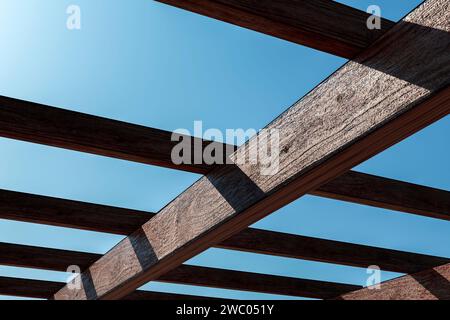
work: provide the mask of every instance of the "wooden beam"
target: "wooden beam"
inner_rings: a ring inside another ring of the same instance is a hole
[[[182,265],[174,269],[159,277],[156,281],[180,284],[186,284],[235,290],[258,292],[262,293],[323,299],[335,297],[335,292],[341,292],[345,293],[353,291],[352,288],[356,288],[361,287],[354,285],[289,277],[228,270],[221,270],[213,268],[192,266],[188,265]]]
[[[450,259],[414,253],[343,242],[315,238],[270,231],[248,228],[229,238],[216,245],[216,247],[233,250],[237,250],[249,252],[322,262],[366,268],[372,265],[378,265],[382,270],[403,273],[414,273],[450,262]]]
[[[428,0],[362,54],[348,63],[269,125],[266,129],[278,131],[280,152],[272,175],[254,163],[238,163],[236,157],[256,147],[262,155],[267,146],[255,144],[259,137],[255,137],[239,149],[231,158],[236,164],[217,168],[195,183],[138,230],[122,241],[84,272],[81,277],[89,280],[81,290],[69,290],[66,286],[54,295],[55,299],[118,299],[130,293],[144,283],[156,279],[197,254],[235,234],[274,211],[337,177],[362,162],[448,114],[450,110],[450,58],[448,54],[450,22],[449,2],[445,0]],[[270,159],[262,157],[260,165]]]
[[[49,197],[5,190],[0,190],[0,218],[35,223],[45,224],[57,226],[124,235],[128,235],[150,219],[155,214],[146,212],[115,207]]]
[[[450,300],[450,263],[442,266],[437,267],[414,274],[405,276],[381,283],[380,289],[373,289],[365,288],[357,291],[342,295],[339,299],[346,300]]]
[[[343,293],[353,291],[360,288],[358,286],[320,281],[302,279],[246,272],[187,265],[182,265],[158,278],[156,281],[163,282],[235,290],[239,290],[282,295],[288,295],[323,299],[331,298]],[[102,256],[96,254],[13,244],[0,243],[0,265],[5,265],[18,267],[35,268],[66,272],[69,266],[76,265],[83,271]]]
[[[8,138],[37,143],[126,160],[203,174],[208,172],[213,166],[203,163],[195,164],[192,157],[192,164],[174,164],[171,157],[172,148],[180,142],[171,140],[172,136],[171,132],[161,130],[104,118],[47,106],[31,102],[0,96],[0,136]],[[198,146],[202,150],[212,142],[190,137],[192,148]],[[234,146],[230,146],[229,153],[234,150]],[[229,150],[224,150],[225,156]],[[217,145],[223,147],[222,143]]]
[[[405,273],[413,273],[446,263],[447,259],[443,258],[340,242],[270,231],[248,228],[216,245],[219,248],[286,257],[347,265],[365,268],[371,265],[378,265],[384,270]],[[128,235],[148,221],[155,214],[146,212],[81,202],[0,190],[0,218],[39,223],[104,232]],[[32,252],[24,252],[13,246],[8,249],[0,244],[0,262],[7,257],[19,264],[27,259],[38,259],[36,267],[50,265],[55,262],[53,257],[58,256],[59,270],[64,270],[74,261],[83,268],[89,266],[100,257],[96,255],[87,255],[79,256],[65,252],[59,252],[55,256],[52,252],[36,254]],[[342,187],[342,190],[359,193],[358,188],[353,188]],[[434,202],[435,207],[444,207],[438,202]],[[389,196],[383,196],[388,200]],[[425,203],[429,203],[424,197]]]
[[[318,196],[382,208],[420,215],[439,219],[450,220],[450,192],[446,191],[395,180],[352,171],[349,171],[310,193]]]
[[[299,44],[346,58],[352,58],[372,43],[381,35],[395,24],[391,21],[382,18],[381,30],[368,30],[367,21],[370,15],[367,13],[334,1],[324,0],[203,0],[157,0],[157,1],[246,28]]]
[[[60,282],[27,279],[4,277],[0,277],[0,295],[14,296],[19,297],[31,298],[50,299],[54,293],[64,286],[66,283]],[[212,298],[206,297],[167,293],[163,293],[150,291],[138,290],[123,298],[125,300],[208,300]]]

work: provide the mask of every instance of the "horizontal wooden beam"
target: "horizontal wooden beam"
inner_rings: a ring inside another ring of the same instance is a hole
[[[265,254],[307,260],[366,268],[372,265],[378,265],[382,270],[403,273],[412,273],[424,270],[450,262],[450,259],[446,258],[388,249],[343,242],[336,241],[283,233],[250,228],[248,228],[229,238],[216,245],[216,247],[233,250],[237,250],[255,253]]]
[[[54,293],[64,286],[66,283],[60,282],[26,279],[5,277],[0,277],[0,295],[14,296],[19,297],[31,298],[50,299]],[[212,298],[206,297],[158,292],[138,290],[123,298],[125,300],[208,300]]]
[[[182,265],[160,277],[155,281],[187,285],[202,286],[216,288],[248,291],[272,294],[298,296],[324,299],[334,297],[342,293],[357,290],[358,286],[343,284],[270,275],[187,265]],[[66,272],[69,266],[76,265],[83,271],[102,256],[96,254],[13,244],[0,243],[0,265],[5,265],[18,267],[35,268]]]
[[[379,289],[373,288],[365,288],[357,291],[342,295],[339,299],[346,300],[450,300],[450,264],[445,264],[434,268],[381,283]]]
[[[188,265],[182,265],[157,278],[158,281],[180,284],[186,284],[236,290],[257,292],[262,293],[323,299],[335,297],[334,292],[350,292],[354,288],[361,287],[354,285],[289,277],[228,270],[221,270],[213,268],[192,266]]]
[[[171,153],[174,147],[179,141],[172,141],[172,133],[167,131],[142,126],[48,106],[31,102],[0,96],[0,136],[13,139],[21,140],[111,157],[197,173],[204,174],[211,170],[212,166],[204,163],[194,164],[193,151],[191,164],[186,163],[177,165],[172,161]],[[212,142],[190,137],[192,148],[198,148],[202,150]],[[229,146],[229,151],[224,149],[224,155],[234,150],[234,146]],[[215,143],[219,148],[224,146],[221,144]]]
[[[334,1],[324,0],[231,0],[157,0],[157,1],[246,28],[316,49],[347,58],[352,58],[374,42],[377,38],[394,25],[394,22],[381,18],[381,29],[370,30],[367,26],[367,21],[370,15],[367,13]]]
[[[413,273],[446,263],[448,259],[424,255],[321,239],[270,231],[248,228],[216,245],[219,248],[286,257],[347,265],[365,268],[375,264],[384,270],[405,273]],[[151,213],[88,203],[27,194],[10,191],[0,190],[0,218],[39,223],[104,232],[128,235],[148,221],[155,214]],[[78,260],[76,264],[85,267],[96,261],[100,256],[85,255],[78,257],[62,252],[58,252],[61,270],[65,270],[72,260]],[[17,248],[11,247],[8,255],[5,247],[0,247],[0,256],[18,257],[16,263],[35,258],[44,259],[46,255],[27,252],[17,256],[12,252],[20,252]],[[53,263],[53,257],[47,262],[41,260],[40,264]],[[440,206],[439,202],[435,202],[434,206]],[[50,257],[56,256],[50,252]]]
[[[124,235],[128,235],[150,219],[155,214],[146,212],[103,205],[43,196],[5,190],[0,190],[0,218],[25,222],[44,224],[101,232]]]
[[[264,143],[257,143],[261,135],[253,138],[230,157],[236,164],[214,169],[190,187],[134,233],[123,240],[82,274],[80,278],[91,279],[78,291],[65,287],[55,294],[55,299],[118,299],[130,293],[143,284],[156,279],[201,252],[221,242],[283,206],[341,175],[355,166],[448,114],[450,110],[450,57],[448,53],[450,25],[450,12],[447,0],[428,0],[384,35],[382,39],[344,66],[279,117],[268,125],[266,132],[277,131],[279,138],[279,154],[276,162],[268,155],[259,162],[260,166],[253,163],[240,163],[236,157],[255,147],[260,155],[268,148]],[[262,167],[271,162],[272,168]]]
[[[353,171],[349,171],[310,193],[318,196],[382,208],[420,215],[428,217],[446,220],[450,220],[450,192],[433,188],[381,177],[371,175]]]

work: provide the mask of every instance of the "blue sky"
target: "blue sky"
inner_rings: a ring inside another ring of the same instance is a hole
[[[148,0],[73,0],[69,1],[39,0],[0,0],[0,94],[167,130],[182,128],[193,129],[194,120],[202,120],[205,128],[261,128],[343,64],[346,60],[304,47],[190,13]],[[0,138],[0,188],[156,212],[197,179],[199,175]],[[307,196],[296,201],[256,224],[259,228],[450,257],[450,226],[448,222],[347,203]],[[412,137],[359,166],[360,171],[450,190],[449,116]],[[367,275],[365,269],[211,249],[190,261],[192,264],[365,285]],[[104,253],[120,240],[120,236],[0,220],[0,241],[75,250]],[[145,289],[232,298],[280,298],[276,296],[234,291],[151,283]],[[397,21],[421,2],[417,0],[353,1],[341,1],[363,10],[371,4],[380,5],[384,17]],[[0,276],[7,276],[64,281],[67,276],[63,273],[0,266]],[[82,30],[70,31],[66,28],[66,8],[71,4],[80,5],[82,15]],[[384,281],[399,274],[385,272],[381,276]]]

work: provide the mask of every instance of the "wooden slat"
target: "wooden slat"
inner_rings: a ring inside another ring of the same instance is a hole
[[[4,295],[29,298],[34,298],[47,299],[51,298],[53,294],[66,284],[62,282],[58,282],[38,280],[4,277],[0,277],[0,295]],[[208,300],[212,298],[206,297],[167,293],[138,290],[123,298],[125,300]]]
[[[392,27],[395,23],[382,18],[381,30],[369,30],[366,24],[369,14],[334,1],[324,0],[232,0],[156,0],[164,3],[253,30],[333,54],[347,58],[351,58],[359,53],[387,30]]]
[[[198,164],[184,164],[176,165],[172,162],[171,153],[174,146],[178,144],[178,141],[171,141],[172,133],[170,132],[81,113],[47,106],[31,102],[0,96],[0,136],[74,150],[127,160],[203,174],[209,171],[213,167],[204,163]],[[191,138],[192,148],[197,144],[203,149],[212,142]],[[230,145],[230,152],[235,149]]]
[[[359,267],[366,268],[372,265],[378,265],[382,270],[403,273],[413,273],[421,271],[450,262],[450,259],[414,253],[336,241],[270,231],[248,228],[229,238],[216,245],[216,247],[233,250],[237,250],[300,259]]]
[[[446,191],[405,182],[379,177],[353,171],[351,171],[340,176],[310,193],[314,195],[346,201],[409,213],[440,219],[450,220],[450,192]]]
[[[270,231],[249,228],[216,245],[219,248],[301,259],[363,267],[378,265],[384,270],[405,273],[413,273],[446,263],[447,259],[443,258],[372,247]],[[40,223],[128,235],[148,221],[155,214],[145,212],[81,202],[0,190],[0,218]],[[19,264],[27,259],[38,259],[39,263],[33,267],[44,266],[48,264],[52,267],[54,253],[33,254],[32,251],[14,255],[11,253],[20,251],[13,246],[9,249],[0,245],[0,262],[6,257],[16,259],[14,263]],[[72,260],[76,260],[78,266],[87,267],[98,259],[98,255],[78,256],[65,252],[58,252],[61,270],[65,270]],[[438,202],[434,206],[441,206]]]
[[[432,269],[409,275],[381,283],[380,289],[372,289],[366,288],[343,295],[338,299],[349,300],[450,300],[450,264],[446,264]]]
[[[0,218],[35,223],[46,224],[50,225],[117,234],[128,235],[150,219],[154,214],[141,211],[82,202],[17,192],[5,190],[0,190]]]
[[[248,291],[273,294],[298,296],[324,299],[331,298],[343,293],[357,290],[359,286],[287,277],[220,269],[187,265],[182,265],[155,280],[157,281],[187,285],[202,286],[216,288]],[[102,256],[96,254],[13,244],[0,243],[0,265],[45,269],[56,271],[66,271],[69,266],[76,265],[83,271]]]
[[[130,293],[144,283],[156,279],[197,254],[222,241],[290,202],[328,182],[365,160],[448,114],[450,110],[450,57],[448,53],[450,24],[450,3],[446,0],[428,0],[361,55],[348,63],[269,125],[267,129],[278,129],[280,139],[279,170],[272,175],[263,174],[260,167],[249,163],[232,165],[216,168],[194,184],[134,233],[126,238],[84,272],[81,276],[89,280],[81,290],[70,290],[66,287],[54,295],[55,299],[118,299]],[[257,137],[237,150],[238,155],[250,149]],[[236,162],[236,154],[231,157]]]
[[[221,270],[213,268],[201,267],[186,265],[182,265],[174,269],[159,277],[156,281],[168,282],[170,283],[195,285],[236,290],[249,291],[272,294],[313,298],[322,299],[327,299],[332,297],[336,297],[335,292],[341,292],[346,293],[352,291],[352,288],[358,288],[358,286],[347,284],[304,279],[247,272],[227,270]]]

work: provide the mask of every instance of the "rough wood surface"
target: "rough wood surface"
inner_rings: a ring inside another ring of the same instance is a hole
[[[343,67],[270,124],[267,129],[278,129],[280,138],[279,171],[271,175],[261,175],[261,167],[250,163],[231,165],[215,169],[184,192],[141,228],[121,242],[84,272],[81,277],[89,280],[81,290],[69,290],[66,286],[54,295],[55,299],[118,299],[128,294],[146,282],[156,279],[197,254],[222,241],[290,202],[328,182],[360,163],[448,114],[450,107],[450,57],[449,53],[450,3],[446,0],[429,0],[386,33],[381,40]],[[255,137],[236,152],[242,152],[252,146]]]
[[[16,278],[4,277],[0,277],[0,295],[17,296],[17,297],[34,298],[47,299],[51,298],[54,293],[66,284],[62,282],[58,282]],[[125,300],[207,300],[212,299],[207,297],[167,293],[163,293],[150,291],[138,290],[123,298]]]
[[[404,276],[399,278],[388,281],[382,283],[380,289],[370,289],[366,288],[343,295],[338,299],[347,300],[450,300],[450,264],[437,267],[411,275]]]
[[[212,166],[204,163],[194,164],[193,157],[191,164],[185,164],[175,165],[171,158],[171,153],[174,146],[178,144],[178,141],[171,141],[172,133],[167,131],[142,126],[58,108],[21,100],[0,96],[0,136],[20,140],[37,143],[116,158],[203,174],[211,170]],[[202,150],[212,142],[195,138],[191,139],[192,147],[199,145]]]
[[[392,27],[395,23],[382,18],[381,30],[369,30],[366,23],[369,17],[367,13],[334,1],[324,0],[156,0],[164,3],[253,30],[316,49],[347,58],[351,58],[359,53],[387,30]]]
[[[187,285],[202,286],[216,288],[257,292],[264,293],[319,298],[331,298],[341,294],[359,289],[359,287],[351,285],[278,276],[213,268],[188,265],[182,265],[160,277],[156,281]],[[0,265],[5,265],[17,267],[34,268],[66,272],[69,266],[76,265],[83,271],[102,256],[97,254],[13,244],[0,243]]]

